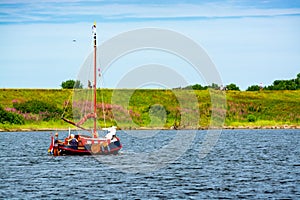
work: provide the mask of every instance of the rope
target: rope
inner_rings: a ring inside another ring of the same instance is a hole
[[[87,105],[89,101],[90,98],[91,101],[89,102],[92,102],[92,97],[93,91],[93,90],[88,89],[86,96],[87,99],[86,99],[83,112],[82,111],[83,115],[83,116],[80,117],[86,116],[85,115],[88,113],[92,113],[91,112],[93,109],[93,104],[91,103],[89,110],[87,112],[88,107],[87,109]],[[92,73],[92,59],[89,59],[88,68],[88,76],[89,78]],[[94,85],[93,82],[92,85]]]
[[[65,106],[63,110],[63,112],[61,116],[62,119],[64,115],[66,111],[66,109],[67,109],[71,98],[71,94],[70,93],[68,100],[67,99],[67,104]]]
[[[97,56],[98,60],[97,58],[97,62],[99,65],[99,67],[97,71],[99,73],[98,76],[100,73],[100,77],[98,79],[100,82],[100,88],[104,88],[104,79],[102,75],[101,68],[100,70],[101,63],[100,56]],[[106,122],[106,117],[104,103],[104,96],[102,91],[101,94],[102,107],[103,117],[105,129],[107,127]],[[100,55],[100,50],[99,53]]]
[[[102,91],[101,94],[102,108],[103,116],[105,128],[107,127],[106,122],[106,117],[104,105],[104,96]],[[102,88],[103,88],[104,82],[102,76],[102,74],[100,79]]]

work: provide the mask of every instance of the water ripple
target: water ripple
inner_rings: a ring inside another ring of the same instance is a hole
[[[112,164],[122,163],[122,169],[147,168],[154,163],[164,160],[164,158],[149,157],[150,161],[133,163],[123,158],[130,156],[134,156],[142,152],[152,152],[159,147],[160,140],[156,136],[132,138],[132,134],[128,136],[125,132],[120,135],[124,147],[118,156],[101,156],[97,157],[87,156],[73,156],[55,157],[47,156],[47,150],[49,143],[49,133],[43,132],[17,133],[1,133],[0,176],[1,180],[0,187],[0,198],[9,199],[72,199],[76,198],[101,199],[228,199],[244,198],[253,199],[300,199],[300,130],[225,130],[222,134],[215,148],[203,160],[198,157],[200,146],[205,135],[205,131],[199,131],[190,147],[180,158],[167,164],[162,168],[145,173],[126,173],[114,168]],[[164,134],[164,145],[171,141],[175,133],[171,131],[163,131],[159,134]],[[147,134],[147,131],[143,131],[139,134]]]

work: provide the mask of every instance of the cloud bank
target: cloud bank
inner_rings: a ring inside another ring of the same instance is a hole
[[[95,19],[107,22],[161,20],[196,20],[207,19],[230,18],[239,18],[289,16],[300,15],[300,7],[296,1],[283,1],[286,3],[280,3],[280,1],[206,1],[200,3],[197,1],[185,1],[185,3],[180,3],[183,1],[160,2],[162,1],[151,1],[151,3],[134,1],[109,1],[83,1],[69,0],[65,1],[47,0],[42,2],[33,0],[25,1],[2,1],[0,5],[0,24],[19,23],[63,23],[86,22]]]

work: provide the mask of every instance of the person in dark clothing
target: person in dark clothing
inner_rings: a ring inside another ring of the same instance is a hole
[[[78,145],[78,141],[74,136],[74,134],[71,134],[71,137],[68,141],[69,145],[73,146],[77,146]]]
[[[64,143],[58,139],[58,134],[56,131],[55,136],[54,144],[53,151],[53,155],[55,156],[59,156],[59,152],[60,154],[58,147],[58,145]]]

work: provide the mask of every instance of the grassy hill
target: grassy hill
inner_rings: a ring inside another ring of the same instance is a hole
[[[210,126],[222,126],[232,128],[236,127],[240,128],[245,127],[269,127],[269,128],[286,125],[300,127],[300,90],[290,91],[258,91],[254,92],[236,91],[228,91],[223,93],[219,91],[199,90],[117,90],[105,89],[98,92],[97,107],[97,115],[100,126],[105,126],[116,125],[123,129],[150,128],[169,128],[173,126],[180,128],[207,128]],[[73,90],[35,89],[0,89],[0,106],[8,112],[14,112],[25,117],[25,124],[15,124],[6,122],[0,124],[0,130],[41,129],[64,129],[70,126],[57,117],[52,119],[44,119],[37,114],[31,113],[23,113],[14,109],[15,103],[21,103],[36,100],[55,106],[67,116],[72,118],[76,121],[81,117],[78,113],[87,105],[82,102],[86,90],[82,90],[73,97]],[[72,101],[73,103],[73,111],[70,106]],[[29,114],[32,118],[26,118]],[[226,96],[226,105],[224,102]],[[214,121],[210,121],[213,117]]]

